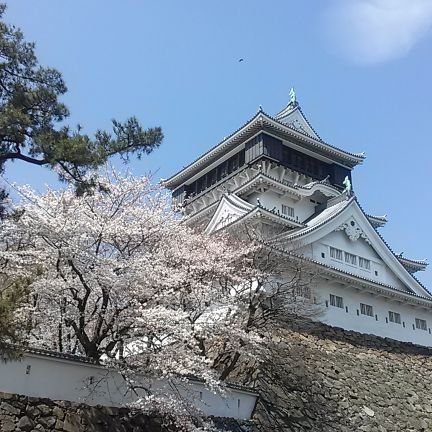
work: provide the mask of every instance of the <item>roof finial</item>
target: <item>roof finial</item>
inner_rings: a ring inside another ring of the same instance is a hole
[[[296,92],[295,92],[294,88],[291,88],[291,89],[289,93],[290,100],[290,104],[296,104],[297,102],[296,96]]]
[[[263,110],[261,103],[259,106],[259,112],[262,112]]]

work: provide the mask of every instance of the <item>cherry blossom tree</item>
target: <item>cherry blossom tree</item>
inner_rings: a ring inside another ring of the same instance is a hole
[[[21,188],[23,202],[16,206],[14,216],[2,220],[0,257],[3,277],[26,281],[26,300],[16,316],[26,330],[25,336],[28,344],[55,350],[87,356],[95,361],[118,369],[131,386],[136,373],[166,379],[173,377],[199,377],[216,389],[221,381],[227,380],[243,357],[255,368],[264,357],[272,329],[288,317],[287,312],[299,311],[309,301],[299,301],[300,278],[297,270],[287,277],[287,258],[244,235],[237,238],[227,233],[209,235],[189,227],[173,212],[168,195],[147,178],[124,177],[114,173],[98,180],[99,190],[77,196],[73,187],[60,191],[50,190],[42,195],[27,188]],[[146,389],[148,397],[143,403],[161,404]]]

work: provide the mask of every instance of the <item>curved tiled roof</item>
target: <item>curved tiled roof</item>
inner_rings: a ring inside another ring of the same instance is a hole
[[[300,105],[298,105],[298,109],[302,115],[308,125],[318,138],[322,141],[324,141],[323,140],[319,134],[317,132],[310,122],[307,117],[302,110]]]
[[[282,235],[280,235],[270,240],[276,242],[296,239],[316,230],[325,224],[326,224],[332,220],[345,210],[345,208],[352,203],[355,198],[354,196],[349,199],[341,201],[337,203],[332,206],[327,208],[311,219],[307,222],[305,227]]]
[[[195,195],[185,199],[186,203],[184,204],[188,204],[203,196],[222,185],[232,178],[249,168],[249,166],[243,166],[222,179],[210,187]]]
[[[385,216],[378,216],[367,214],[366,215],[368,219],[375,228],[379,227],[383,227],[388,221],[387,217]]]
[[[282,252],[290,255],[291,256],[297,256],[297,257],[310,262],[324,268],[327,268],[337,272],[348,276],[352,278],[367,282],[371,284],[386,288],[395,292],[417,298],[423,300],[427,301],[432,308],[432,298],[425,297],[410,291],[402,290],[394,286],[383,283],[345,270],[317,261],[307,257],[299,256],[293,253],[288,252],[283,250],[279,250]]]
[[[274,182],[280,183],[280,184],[294,189],[305,190],[311,190],[314,186],[319,185],[323,185],[334,191],[335,193],[339,194],[341,193],[339,189],[329,183],[326,178],[321,180],[312,182],[304,186],[292,183],[284,180],[280,180],[274,177],[264,173],[258,172],[252,177],[243,184],[234,189],[231,193],[236,193],[247,186],[247,185],[252,183],[261,176],[270,180]],[[190,198],[186,198],[185,205],[187,205],[204,196],[208,193],[214,190],[219,187],[228,180],[239,174],[243,171],[250,167],[245,166],[226,177],[212,186],[206,189],[200,193]],[[298,195],[301,196],[300,192]]]
[[[400,263],[399,257],[400,256],[393,251],[393,250],[380,233],[375,227],[371,224],[372,227],[376,233],[377,234],[388,249],[396,258]],[[418,280],[414,275],[407,270],[405,269],[409,275],[413,278],[415,282],[421,286],[425,291],[431,295],[432,295],[432,293],[427,289],[425,285]],[[367,215],[357,199],[356,198],[356,202],[359,208],[363,213],[367,218]],[[403,265],[402,262],[401,265]]]
[[[188,215],[185,216],[182,221],[186,223],[192,220],[198,219],[202,216],[204,216],[207,212],[211,210],[212,207],[216,207],[216,206],[218,203],[218,201],[214,201],[214,202],[196,212],[192,214]]]
[[[258,216],[258,212],[264,212],[263,216],[267,216],[267,218],[275,220],[284,223],[289,222],[289,226],[300,226],[304,225],[295,220],[284,215],[279,214],[274,211],[264,207],[261,205],[256,205],[249,211],[242,216],[225,225],[221,229],[226,229],[240,222],[241,222],[250,217]]]
[[[233,132],[227,137],[226,137],[221,141],[190,163],[184,167],[179,171],[168,179],[164,180],[163,184],[169,186],[169,182],[181,173],[186,170],[190,169],[194,165],[201,161],[201,159],[208,157],[209,154],[215,151],[224,144],[225,144],[238,133],[243,129],[249,125],[256,119],[260,116],[262,112],[260,111],[254,115],[254,116]]]
[[[399,253],[397,256],[400,261],[405,261],[409,263],[416,264],[423,266],[427,266],[428,264],[427,260],[421,260],[411,259],[406,257],[402,257]]]
[[[365,155],[362,153],[352,153],[337,147],[326,142],[315,138],[298,130],[287,125],[281,122],[275,118],[266,113],[262,113],[266,116],[273,121],[286,128],[287,128],[296,133],[304,136],[314,142],[316,147],[320,147],[327,150],[327,146],[331,151],[332,149],[336,155],[336,153],[341,153],[347,156],[357,160],[357,164],[358,163],[365,159]]]
[[[88,357],[74,354],[60,352],[38,347],[30,346],[24,346],[10,345],[11,349],[15,349],[19,352],[24,352],[30,354],[38,355],[55,358],[59,359],[72,361],[81,363],[85,363],[95,365],[99,365],[99,363],[93,359]]]
[[[383,222],[388,222],[388,220],[386,216],[379,216],[368,214],[366,214],[367,217],[373,219],[379,220]]]
[[[416,260],[403,257],[399,254],[400,255],[396,255],[396,256],[401,263],[411,274],[417,271],[424,271],[428,265],[428,262],[425,260]]]
[[[363,154],[351,153],[304,133],[286,125],[263,111],[260,111],[239,128],[192,162],[186,166],[181,170],[162,183],[169,188],[175,188],[179,183],[174,182],[176,177],[184,177],[183,180],[193,175],[192,168],[194,167],[197,169],[204,164],[214,159],[219,155],[223,154],[231,146],[235,147],[235,143],[231,142],[235,138],[241,141],[243,135],[247,134],[248,128],[252,129],[256,127],[260,130],[264,128],[264,121],[270,127],[272,127],[283,133],[287,133],[293,137],[298,139],[325,153],[329,153],[336,157],[344,158],[354,166],[359,163],[365,158]],[[261,124],[254,124],[259,119]],[[188,175],[188,171],[191,171]]]
[[[307,191],[311,190],[318,185],[322,185],[330,189],[335,193],[339,195],[341,192],[337,188],[323,180],[317,181],[312,182],[307,185],[303,186],[290,182],[278,179],[270,175],[259,172],[246,182],[232,192],[236,193],[246,188],[250,185],[252,185],[260,178],[280,185],[280,190],[283,187],[287,187],[293,189],[295,194],[300,197],[306,195],[300,192],[296,192],[296,190],[300,190]]]

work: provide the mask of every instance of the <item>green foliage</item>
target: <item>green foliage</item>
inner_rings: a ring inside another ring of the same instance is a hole
[[[18,29],[1,21],[5,10],[5,5],[0,4],[0,173],[4,171],[7,161],[18,160],[37,165],[44,165],[58,170],[61,179],[74,182],[81,191],[92,184],[83,179],[88,172],[104,164],[112,155],[119,155],[127,162],[132,154],[140,158],[143,154],[147,154],[159,146],[164,138],[160,127],[144,129],[134,116],[124,122],[112,120],[112,132],[98,130],[93,137],[82,133],[80,126],[75,130],[63,125],[69,114],[69,109],[58,99],[68,91],[61,75],[56,69],[43,67],[39,64],[35,54],[35,45],[25,41],[22,32]]]
[[[0,287],[0,354],[2,358],[8,357],[12,357],[18,354],[17,349],[12,345],[17,345],[21,343],[20,333],[22,323],[18,323],[15,311],[22,302],[25,294],[25,289],[23,289],[23,285],[18,282],[6,284],[2,277],[2,284]]]

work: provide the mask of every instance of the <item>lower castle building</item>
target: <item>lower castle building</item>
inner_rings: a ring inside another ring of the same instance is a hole
[[[364,211],[352,188],[352,170],[366,158],[363,153],[350,153],[325,142],[316,132],[304,114],[292,91],[288,106],[273,117],[260,110],[255,116],[221,142],[164,182],[165,186],[172,190],[173,198],[187,216],[187,223],[201,226],[209,233],[247,222],[255,224],[265,235],[267,242],[274,247],[313,264],[318,274],[314,288],[314,297],[323,307],[323,312],[317,319],[333,326],[432,347],[432,295],[415,276],[416,271],[426,270],[427,263],[422,260],[410,259],[394,253],[378,231],[387,221],[386,217],[370,215]]]

